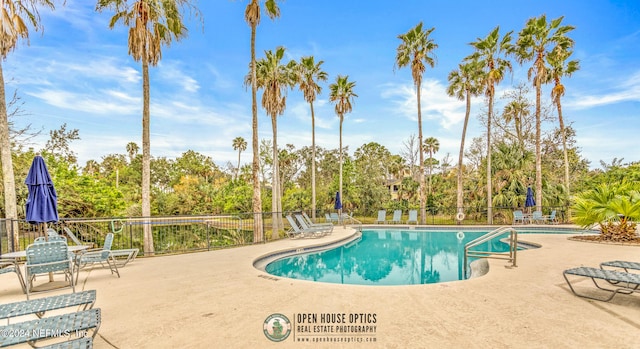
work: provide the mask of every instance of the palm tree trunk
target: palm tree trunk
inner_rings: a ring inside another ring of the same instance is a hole
[[[343,120],[343,116],[341,113],[340,117],[339,134],[339,194],[340,198],[344,203],[343,190],[343,151],[342,140]],[[339,217],[341,217],[341,209],[338,210]]]
[[[256,65],[255,48],[256,25],[251,25],[251,70],[252,112],[252,149],[253,153],[252,170],[253,191],[252,202],[252,208],[254,216],[253,225],[253,229],[254,235],[253,239],[254,243],[263,242],[264,236],[262,214],[261,187],[259,176],[260,167],[259,156],[258,120],[257,103]]]
[[[279,181],[279,173],[277,139],[277,115],[272,115],[271,118],[272,123],[273,141],[273,162],[272,185],[272,239],[277,239],[279,235],[279,230],[280,228],[278,216],[282,214],[279,210],[279,201],[278,199],[280,194]]]
[[[19,245],[18,233],[17,210],[17,204],[14,173],[11,152],[11,146],[9,136],[9,126],[6,105],[5,86],[2,65],[0,61],[0,159],[2,163],[2,168],[4,195],[6,226],[7,235],[9,243],[10,251],[16,251]]]
[[[470,112],[470,99],[471,95],[469,89],[466,92],[466,107],[465,118],[463,126],[460,148],[458,166],[457,189],[457,198],[456,202],[457,208],[457,212],[459,213],[464,211],[463,192],[463,183],[462,179],[463,173],[462,167],[463,169],[464,147],[466,134]]]
[[[489,104],[488,108],[487,129],[487,174],[486,178],[487,184],[487,221],[489,225],[493,224],[493,218],[492,195],[492,181],[491,146],[491,123],[493,108],[493,91],[489,93]]]
[[[240,167],[241,151],[242,151],[240,147],[239,146],[238,163],[237,161],[236,174],[235,179],[238,180]]]
[[[536,93],[536,161],[535,167],[536,173],[536,178],[535,182],[536,192],[535,191],[536,210],[541,211],[542,203],[542,185],[541,154],[541,87],[540,80],[536,77],[535,83]],[[540,74],[536,75],[540,77]]]
[[[560,129],[562,138],[563,148],[564,166],[565,184],[567,195],[567,205],[570,205],[571,195],[570,189],[569,166],[568,155],[566,141],[566,132],[563,119],[562,113],[562,109],[560,100],[560,96],[557,99],[557,105],[559,120]],[[570,210],[567,210],[567,219],[571,218]]]
[[[315,219],[316,217],[316,163],[315,165],[316,159],[315,134],[315,118],[314,113],[313,102],[310,102],[311,115],[312,121],[312,158],[311,165],[312,173],[311,171],[312,206],[312,218]]]
[[[422,148],[423,140],[422,128],[421,109],[421,84],[419,80],[416,84],[417,97],[418,117],[418,132],[419,166],[419,193],[420,215],[420,224],[426,224],[425,199],[425,194],[424,161],[423,146]]]
[[[150,100],[149,71],[148,63],[144,57],[142,61],[143,79],[143,112],[142,127],[143,131],[142,138],[143,157],[142,164],[142,218],[148,218],[151,216],[150,201],[150,106],[149,108]],[[154,255],[154,247],[151,226],[148,222],[144,222],[143,226],[144,246],[144,250],[145,254]]]

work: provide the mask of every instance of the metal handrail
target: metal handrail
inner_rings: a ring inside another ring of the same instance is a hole
[[[517,237],[517,231],[512,227],[508,226],[504,226],[498,228],[467,243],[464,248],[464,275],[467,276],[468,260],[469,257],[501,259],[510,261],[512,263],[512,267],[517,267],[516,262],[518,240]],[[493,239],[506,233],[509,232],[509,252],[498,252],[476,251],[470,249]]]

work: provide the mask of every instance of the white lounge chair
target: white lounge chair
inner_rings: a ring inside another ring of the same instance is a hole
[[[417,224],[418,222],[418,214],[417,210],[409,210],[409,216],[407,220],[407,224],[413,223]]]
[[[316,228],[321,228],[325,230],[327,234],[329,234],[333,231],[334,225],[329,223],[314,223],[309,219],[305,219],[304,214],[296,214],[295,217],[298,222],[303,229]]]
[[[326,234],[326,228],[311,228],[305,229],[299,226],[298,224],[291,215],[287,215],[286,218],[290,225],[290,230],[286,232],[290,238],[305,237],[307,236],[312,237],[320,237]]]
[[[75,260],[76,268],[76,282],[78,279],[80,269],[84,268],[90,265],[100,264],[104,268],[109,268],[112,274],[116,274],[120,279],[120,276],[115,259],[111,250],[111,246],[113,242],[113,233],[108,233],[105,237],[104,247],[100,249],[87,250],[78,255]]]
[[[386,223],[386,210],[379,210],[377,219],[375,223]]]
[[[392,223],[397,224],[401,223],[402,211],[403,210],[394,210],[393,216],[391,222]]]

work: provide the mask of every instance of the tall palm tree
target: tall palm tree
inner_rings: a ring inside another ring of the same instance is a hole
[[[282,210],[278,154],[277,141],[277,116],[283,114],[286,107],[286,94],[287,88],[293,88],[296,83],[296,69],[297,63],[292,60],[286,65],[281,64],[285,51],[285,47],[277,47],[274,53],[271,50],[265,51],[265,58],[256,61],[256,83],[257,87],[263,89],[263,94],[261,102],[264,109],[271,118],[273,135],[272,156],[273,156],[272,185],[272,216],[273,220],[272,239],[278,238],[279,230],[282,226]]]
[[[484,39],[479,38],[475,41],[470,43],[476,51],[471,55],[465,58],[465,61],[471,61],[478,60],[482,67],[482,87],[488,99],[487,132],[487,205],[488,225],[493,223],[492,177],[491,156],[492,149],[491,144],[491,123],[493,116],[493,102],[495,94],[495,85],[501,82],[507,70],[511,71],[511,62],[504,58],[512,49],[511,38],[512,32],[508,32],[500,39],[499,27],[495,27]]]
[[[150,192],[150,108],[149,65],[156,66],[162,57],[162,46],[171,44],[174,40],[178,41],[187,35],[187,29],[183,22],[182,10],[199,11],[187,0],[139,0],[135,1],[119,0],[99,0],[96,8],[99,12],[109,8],[115,12],[108,26],[113,29],[118,22],[129,27],[128,48],[129,53],[135,61],[142,63],[143,84],[142,147],[143,154],[142,165],[142,217],[151,217]],[[154,254],[153,238],[150,224],[144,224],[144,253]]]
[[[465,117],[461,139],[457,172],[457,189],[456,204],[458,213],[463,213],[464,208],[463,193],[463,184],[462,180],[463,174],[463,169],[464,147],[471,105],[471,97],[478,95],[481,91],[482,68],[477,60],[473,60],[464,64],[459,64],[458,69],[450,72],[448,76],[449,85],[447,89],[447,95],[456,97],[457,99],[466,101]]]
[[[569,173],[569,165],[566,141],[566,132],[563,117],[561,103],[561,98],[565,92],[565,87],[561,82],[561,78],[565,76],[569,77],[570,76],[579,69],[579,61],[575,60],[567,61],[573,52],[571,51],[565,51],[553,50],[547,57],[547,61],[551,68],[549,76],[554,82],[554,86],[551,92],[552,99],[557,107],[559,123],[563,146],[565,185],[567,198],[570,202],[571,197]],[[568,202],[568,206],[572,203]],[[568,211],[570,215],[571,210]]]
[[[330,90],[330,95],[329,100],[335,104],[335,111],[340,120],[339,133],[339,194],[341,199],[344,200],[343,191],[343,156],[342,135],[344,116],[344,114],[352,112],[352,105],[354,98],[359,96],[353,92],[356,84],[354,81],[349,81],[348,76],[338,75],[335,82],[329,86]]]
[[[320,68],[324,62],[322,61],[315,63],[313,55],[306,57],[302,57],[298,66],[298,81],[300,90],[303,92],[305,100],[310,104],[312,128],[312,167],[311,176],[312,198],[312,218],[315,218],[316,212],[316,188],[315,184],[316,176],[316,158],[315,135],[315,117],[313,103],[322,89],[318,82],[327,80],[328,74]]]
[[[534,61],[528,72],[528,78],[533,81],[536,91],[536,178],[535,182],[536,210],[541,210],[542,202],[542,180],[541,137],[541,86],[548,81],[548,76],[549,70],[545,63],[545,56],[553,50],[560,52],[565,52],[571,49],[575,42],[570,38],[565,35],[575,28],[572,26],[561,26],[562,16],[551,21],[547,22],[545,14],[539,17],[529,19],[524,27],[519,34],[515,51],[516,59],[522,64],[529,61]]]
[[[249,25],[251,29],[251,38],[250,43],[251,49],[250,72],[251,76],[252,106],[252,150],[253,154],[252,163],[252,178],[253,186],[252,207],[254,214],[254,224],[253,228],[254,234],[254,243],[263,241],[264,235],[262,217],[261,185],[259,176],[260,170],[259,148],[258,125],[257,90],[256,75],[256,58],[255,51],[256,31],[257,27],[260,22],[260,4],[259,0],[250,0],[245,10],[245,20]],[[265,11],[272,20],[280,16],[280,10],[276,0],[265,0]]]
[[[433,159],[433,154],[439,151],[439,145],[440,147],[439,141],[433,137],[429,137],[424,140],[423,149],[424,151],[429,153],[429,175],[428,192],[428,196],[431,196],[432,173]]]
[[[420,175],[419,176],[420,187],[419,191],[420,211],[420,224],[425,224],[426,220],[424,186],[425,188],[424,171],[424,153],[422,147],[423,142],[422,133],[421,102],[421,89],[422,77],[426,68],[425,64],[433,68],[435,65],[435,57],[432,56],[433,52],[438,46],[429,36],[435,29],[434,27],[429,29],[423,30],[422,26],[422,21],[406,33],[398,36],[401,42],[397,49],[395,65],[400,68],[410,65],[417,96],[418,122],[419,166]]]
[[[241,152],[247,149],[247,143],[245,139],[241,137],[236,137],[233,141],[232,145],[234,150],[238,150],[238,161],[236,169],[236,174],[235,178],[237,181],[239,175],[240,167]]]
[[[54,9],[54,1],[46,0],[7,0],[1,2],[0,9],[0,54],[3,62],[16,45],[19,39],[29,39],[29,23],[37,31],[42,29],[38,7],[40,6]],[[0,62],[0,160],[2,164],[2,171],[4,194],[4,206],[6,222],[6,229],[9,239],[9,247],[14,251],[18,246],[17,201],[16,197],[15,178],[13,167],[7,110],[4,78],[3,75],[2,62]]]

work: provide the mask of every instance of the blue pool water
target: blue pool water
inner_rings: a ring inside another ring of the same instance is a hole
[[[425,284],[459,280],[463,280],[464,245],[488,231],[455,232],[407,230],[364,230],[360,241],[324,251],[299,254],[278,259],[266,265],[265,272],[277,276],[320,282],[365,285],[400,285]],[[501,252],[508,251],[508,244],[502,242],[500,237],[473,249],[482,251]]]

